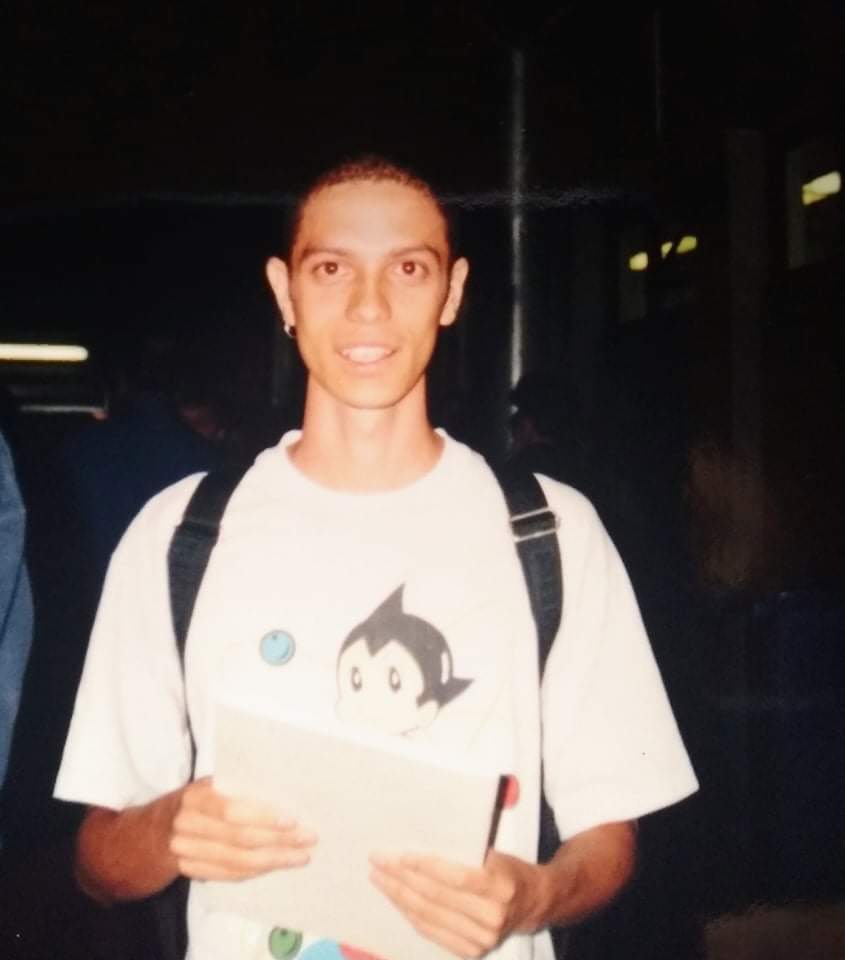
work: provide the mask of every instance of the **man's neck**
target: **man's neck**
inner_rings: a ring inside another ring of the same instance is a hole
[[[399,489],[414,482],[434,467],[442,452],[443,440],[432,428],[425,413],[424,395],[421,408],[418,400],[386,410],[356,410],[307,398],[301,438],[288,450],[296,467],[317,483],[334,489],[355,492],[372,492]]]

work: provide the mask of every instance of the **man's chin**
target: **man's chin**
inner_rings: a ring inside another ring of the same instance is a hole
[[[390,388],[382,384],[357,384],[352,388],[344,390],[336,390],[331,393],[339,404],[353,410],[363,412],[384,412],[399,408],[412,391],[398,388]]]
[[[424,404],[425,390],[424,377],[421,373],[415,380],[410,376],[399,377],[359,378],[347,376],[321,377],[316,372],[311,374],[308,390],[308,405],[327,409],[332,407],[364,413],[383,413],[415,404],[418,396]]]

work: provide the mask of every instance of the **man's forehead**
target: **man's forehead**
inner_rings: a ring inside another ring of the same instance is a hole
[[[362,180],[329,185],[320,188],[307,198],[298,220],[294,243],[294,254],[298,259],[305,248],[312,249],[323,246],[340,249],[350,246],[378,246],[387,244],[402,248],[429,247],[448,256],[448,231],[445,218],[434,197],[414,186],[388,180],[368,181]]]

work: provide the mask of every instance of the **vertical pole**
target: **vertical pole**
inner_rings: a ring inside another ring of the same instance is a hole
[[[523,371],[525,362],[524,295],[524,260],[523,237],[525,160],[524,77],[524,56],[521,50],[515,49],[512,54],[511,99],[511,130],[510,183],[512,269],[512,322],[510,352],[510,372],[511,386],[515,385]]]

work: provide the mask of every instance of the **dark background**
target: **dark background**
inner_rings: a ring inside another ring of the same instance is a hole
[[[57,453],[91,418],[69,407],[117,412],[117,372],[137,366],[152,333],[171,338],[228,425],[228,456],[247,457],[298,420],[303,375],[292,346],[282,338],[262,270],[266,257],[281,250],[285,214],[298,189],[326,164],[365,149],[417,166],[454,205],[472,272],[461,320],[441,341],[432,375],[433,418],[495,460],[506,454],[514,297],[524,313],[523,369],[545,368],[555,378],[573,482],[592,496],[626,560],[702,789],[694,799],[643,820],[640,872],[619,902],[576,933],[571,950],[576,958],[843,957],[843,560],[843,246],[841,193],[811,207],[800,206],[801,184],[843,165],[843,6],[833,0],[681,4],[523,3],[494,12],[490,4],[149,2],[143,6],[72,1],[62,4],[6,3],[0,35],[2,142],[0,200],[0,324],[3,340],[83,342],[92,358],[81,370],[0,363],[0,374],[19,412],[9,421],[30,515],[30,556],[37,613],[35,642],[2,812],[6,841],[0,864],[0,930],[11,956],[145,956],[145,918],[139,909],[94,910],[74,893],[67,868],[75,811],[49,799],[84,651],[95,585],[74,578],[86,564],[66,517],[75,509]],[[524,62],[524,284],[512,286],[511,212],[512,103],[515,50]],[[660,243],[696,235],[695,252],[660,256]],[[629,257],[647,249],[649,270],[631,273]],[[49,401],[66,413],[35,412]]]

